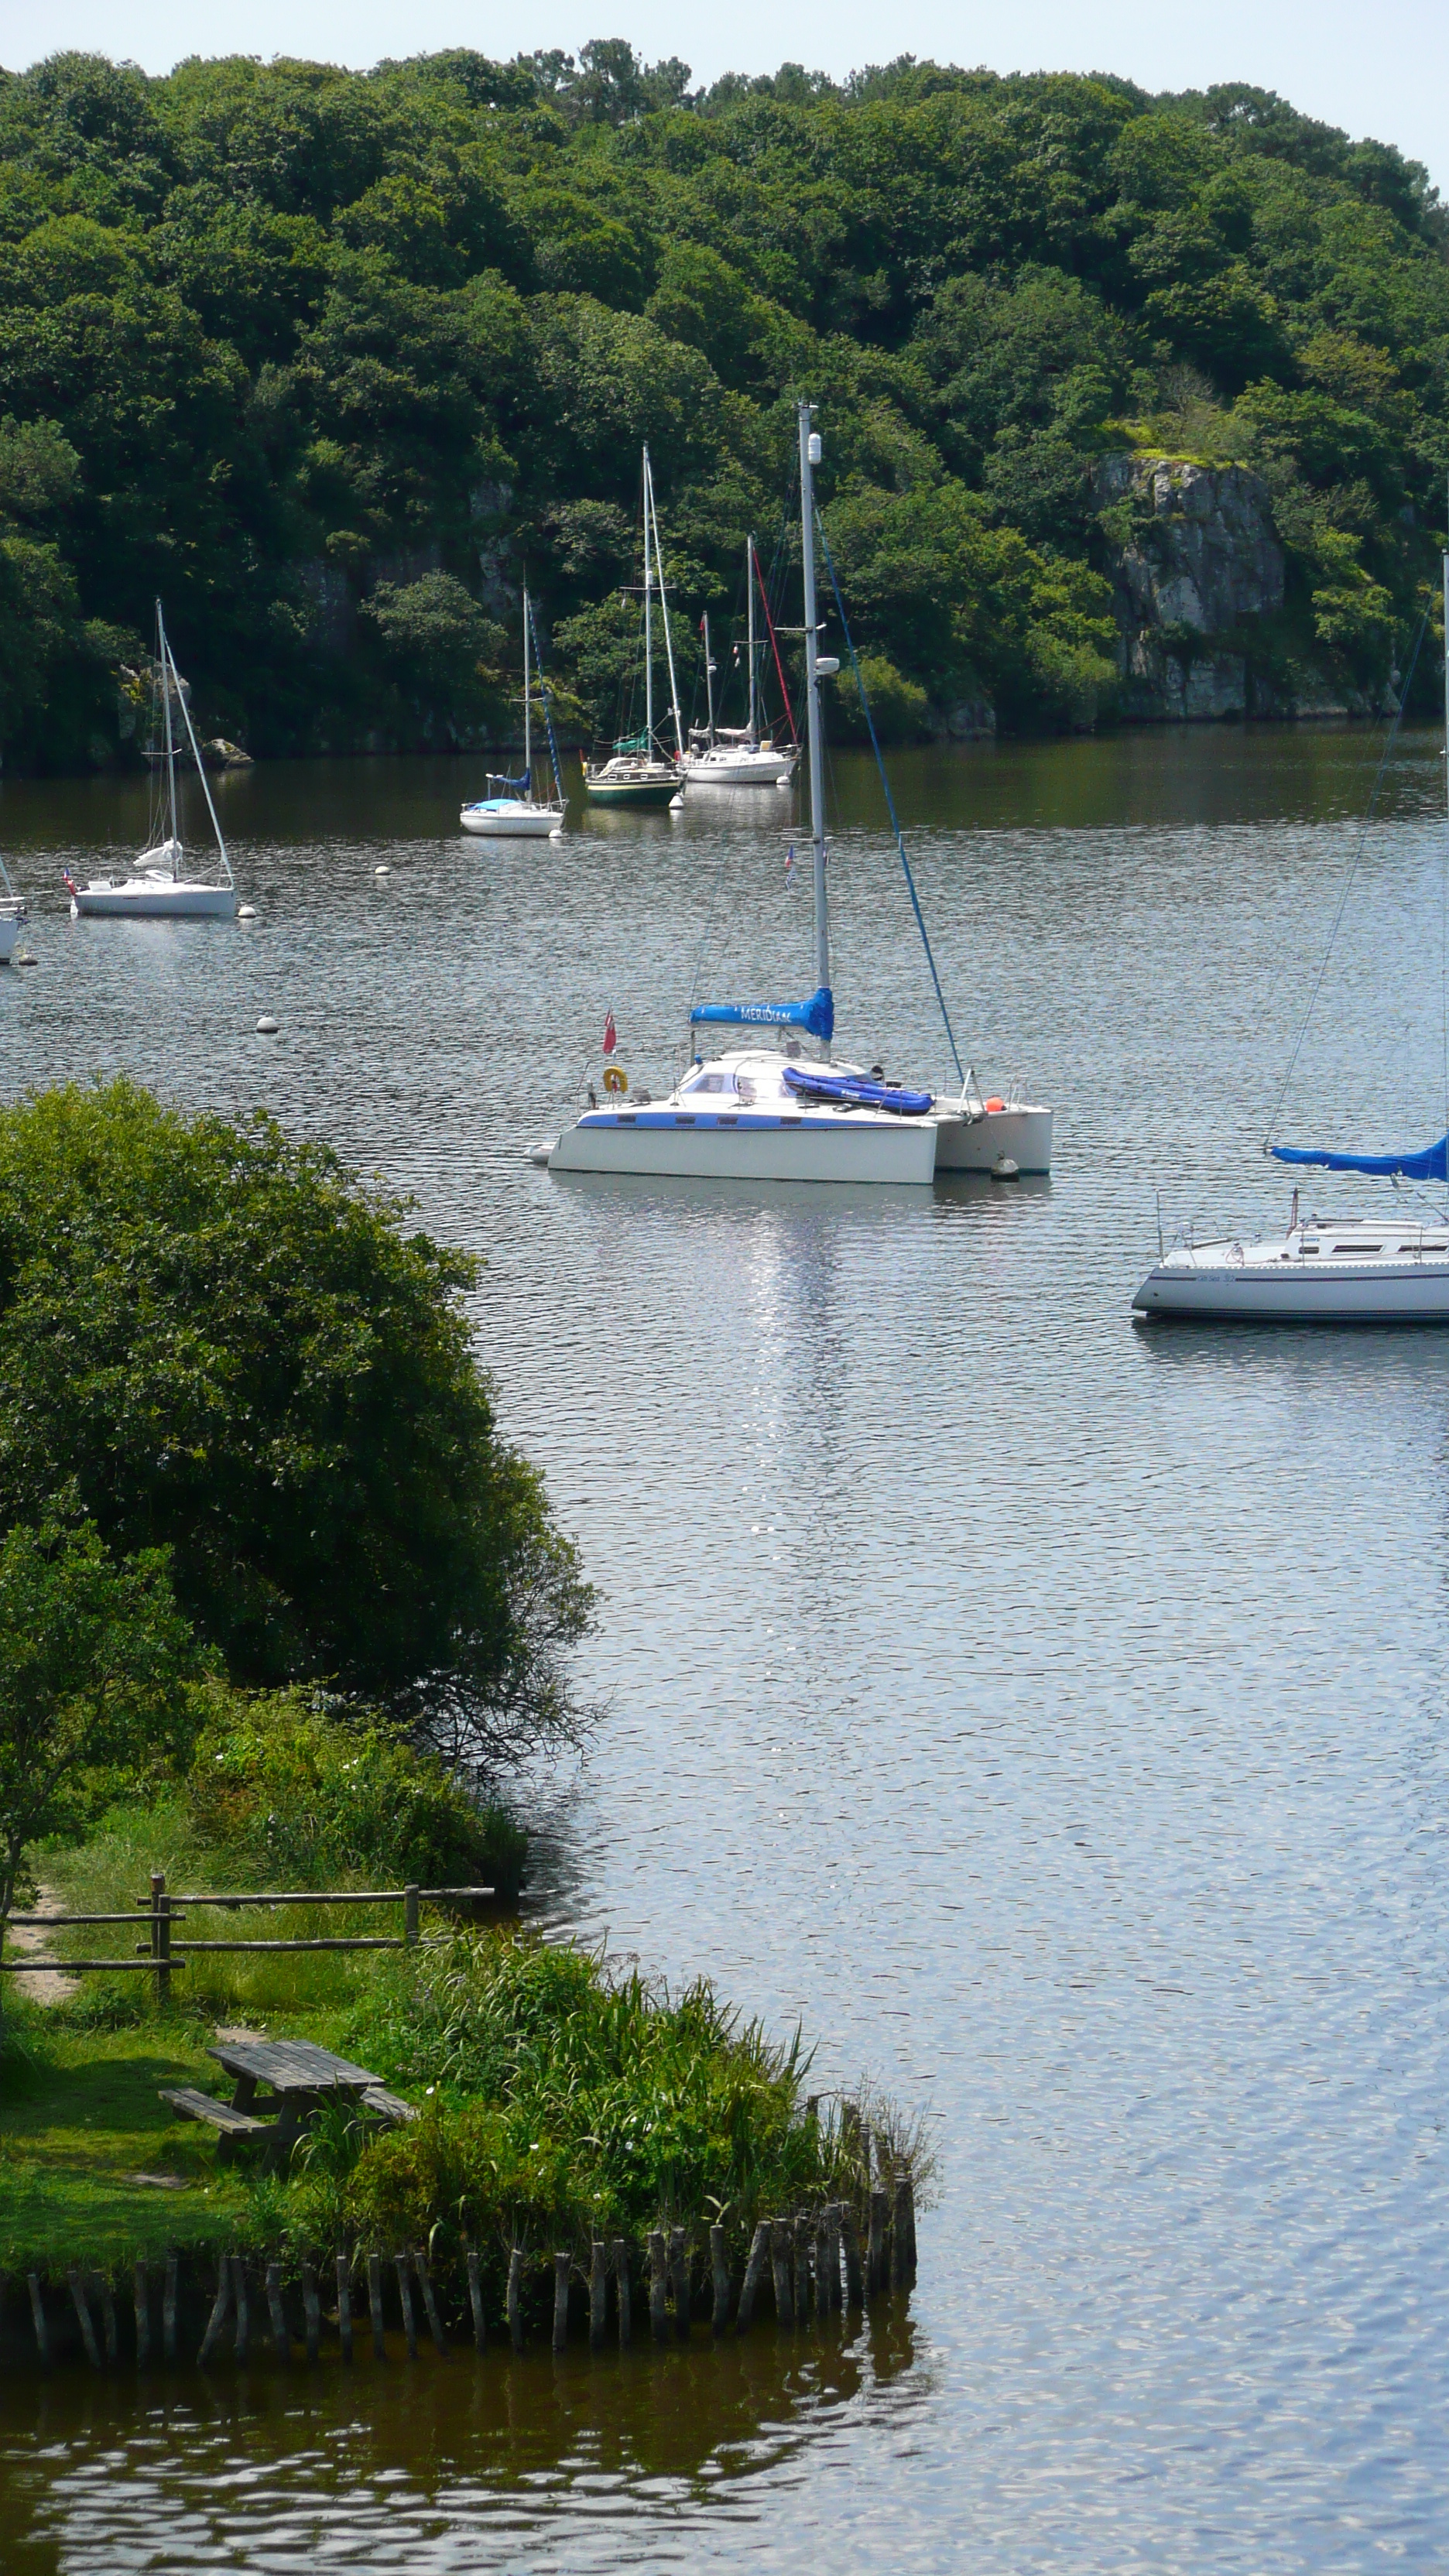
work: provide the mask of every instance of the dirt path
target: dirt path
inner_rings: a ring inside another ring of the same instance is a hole
[[[36,1970],[20,1974],[15,1981],[17,1991],[41,2005],[54,2005],[76,1992],[78,1980],[60,1969]],[[6,1945],[12,1954],[46,1954],[46,1933],[38,1926],[6,1926]],[[31,1911],[41,1916],[61,1914],[66,1908],[57,1891],[41,1886]]]

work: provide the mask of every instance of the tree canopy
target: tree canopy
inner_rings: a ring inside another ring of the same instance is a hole
[[[0,1529],[40,1522],[56,1492],[67,1492],[117,1561],[164,1551],[178,1605],[235,1682],[267,1688],[308,1681],[406,1722],[447,1754],[487,1765],[568,1729],[560,1656],[587,1623],[590,1596],[533,1468],[497,1435],[490,1384],[475,1360],[462,1300],[476,1264],[413,1230],[407,1205],[359,1185],[324,1147],[294,1144],[261,1112],[246,1127],[170,1111],[129,1082],[46,1092],[0,1112],[0,1343],[15,1394],[0,1426]]]
[[[1160,98],[1110,76],[1000,76],[902,59],[838,85],[797,65],[696,90],[682,61],[648,65],[617,39],[500,63],[460,49],[352,73],[305,61],[190,60],[159,80],[92,55],[62,54],[0,85],[0,750],[23,761],[82,761],[115,749],[114,677],[159,591],[208,720],[261,752],[469,738],[515,665],[518,573],[526,565],[583,715],[607,726],[624,638],[609,627],[628,556],[642,438],[648,437],[681,610],[729,609],[745,533],[781,527],[799,395],[819,401],[827,434],[820,492],[862,648],[934,700],[984,688],[1013,722],[1061,722],[1107,678],[1109,531],[1094,502],[1093,459],[1127,445],[1255,465],[1270,486],[1300,638],[1350,677],[1375,678],[1404,646],[1442,534],[1449,451],[1449,223],[1423,169],[1387,144],[1353,139],[1244,84]]]

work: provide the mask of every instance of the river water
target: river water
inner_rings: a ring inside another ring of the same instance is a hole
[[[142,797],[113,783],[3,785],[0,845],[33,902],[32,967],[0,977],[0,1086],[124,1068],[188,1103],[269,1108],[414,1193],[429,1227],[488,1255],[476,1318],[508,1427],[541,1462],[603,1598],[580,1680],[605,1711],[585,1761],[528,1785],[538,1917],[681,1979],[706,1970],[745,2012],[817,2036],[821,2088],[867,2076],[929,2114],[940,2172],[911,2310],[827,2349],[750,2341],[680,2353],[233,2375],[143,2393],[76,2373],[0,2393],[4,2565],[28,2571],[719,2568],[1024,2571],[1440,2569],[1449,2557],[1448,1781],[1442,1736],[1449,1625],[1449,1346],[1441,1336],[1135,1328],[1127,1308],[1165,1221],[1282,1219],[1289,1193],[1259,1150],[1354,850],[1380,743],[1364,730],[1212,731],[902,757],[895,780],[958,1038],[989,1089],[1019,1071],[1058,1112],[1051,1180],[853,1192],[550,1180],[521,1149],[558,1125],[612,1006],[631,1076],[659,1090],[681,1043],[688,992],[809,990],[808,869],[784,870],[794,805],[779,794],[578,823],[561,844],[491,850],[455,836],[458,763],[311,764],[222,782],[248,924],[138,927],[68,921],[58,871],[136,847]],[[1428,733],[1407,737],[1362,854],[1278,1132],[1305,1141],[1421,1144],[1445,1129],[1443,763]],[[844,759],[832,870],[841,1051],[940,1079],[947,1055],[870,771]],[[1312,1203],[1362,1204],[1335,1180]]]

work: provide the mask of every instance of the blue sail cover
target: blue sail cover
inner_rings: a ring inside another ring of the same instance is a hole
[[[828,1045],[834,1030],[833,996],[829,988],[819,988],[807,1001],[779,1003],[723,1003],[696,1005],[690,1012],[691,1025],[710,1024],[799,1028]]]
[[[515,778],[497,773],[488,773],[489,783],[507,788],[524,789],[531,787],[531,776],[528,771]]]
[[[1449,1133],[1435,1144],[1416,1153],[1381,1155],[1355,1155],[1322,1150],[1274,1146],[1270,1150],[1274,1157],[1288,1164],[1316,1166],[1338,1171],[1358,1172],[1376,1176],[1399,1176],[1416,1181],[1449,1181]]]
[[[842,1105],[870,1107],[905,1116],[923,1116],[933,1107],[933,1097],[929,1092],[890,1087],[865,1077],[815,1066],[800,1067],[786,1065],[783,1079],[788,1088],[801,1096]]]

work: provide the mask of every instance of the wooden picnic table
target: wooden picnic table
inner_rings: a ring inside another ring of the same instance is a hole
[[[219,2160],[228,2161],[239,2145],[249,2142],[263,2146],[265,2163],[280,2170],[310,2119],[328,2102],[352,2103],[385,2123],[414,2119],[415,2107],[387,2091],[377,2075],[309,2041],[235,2041],[215,2045],[207,2051],[235,2081],[234,2098],[229,2107],[191,2088],[163,2090],[162,2097],[179,2117],[201,2121],[219,2130]],[[266,2086],[268,2098],[256,2105],[258,2086]]]

